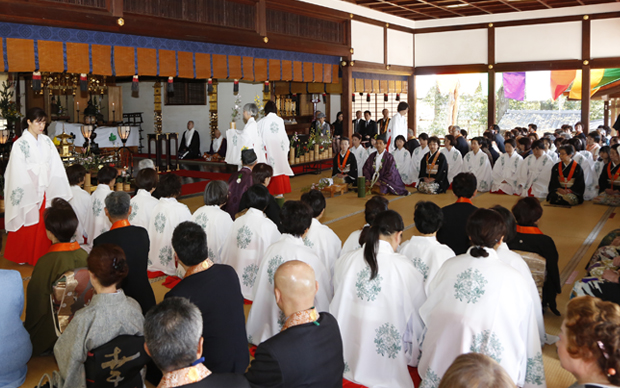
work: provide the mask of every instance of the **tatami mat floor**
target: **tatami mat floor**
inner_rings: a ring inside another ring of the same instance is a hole
[[[582,205],[569,209],[558,207],[544,206],[544,213],[539,226],[544,232],[553,238],[560,255],[559,266],[563,282],[567,282],[558,298],[559,310],[564,313],[573,281],[585,275],[584,266],[598,245],[602,237],[612,230],[620,227],[620,219],[615,218],[615,210],[587,202]],[[356,193],[351,192],[328,199],[325,215],[321,221],[329,225],[344,242],[350,233],[364,225],[363,205],[369,197],[359,199]],[[403,217],[406,228],[403,239],[409,239],[413,234],[413,208],[418,201],[430,200],[443,207],[455,201],[452,192],[446,194],[429,196],[416,193],[407,197],[388,196],[390,208],[399,212]],[[561,368],[557,355],[555,345],[546,345],[543,354],[548,388],[566,388],[574,382],[573,376]],[[56,368],[56,362],[52,356],[34,358],[30,360],[27,379],[23,387],[35,387],[43,373],[50,372]],[[473,200],[474,205],[487,208],[497,204],[510,208],[519,198],[502,195],[495,195],[486,193],[477,195]],[[295,200],[300,198],[302,189],[309,186],[320,178],[329,176],[329,172],[324,172],[320,175],[308,175],[292,178],[291,183],[293,192],[286,195],[286,199]],[[14,269],[19,271],[24,279],[24,291],[32,270],[31,266],[19,266],[6,260],[2,257],[0,261],[0,269]],[[559,334],[562,318],[547,312],[545,316],[546,331],[551,334]],[[192,212],[203,205],[201,195],[181,200],[187,204]],[[168,290],[160,282],[152,284],[158,302],[162,300]],[[3,241],[6,241],[6,234],[2,234]],[[598,225],[598,233],[593,233]],[[246,318],[249,309],[246,305]]]

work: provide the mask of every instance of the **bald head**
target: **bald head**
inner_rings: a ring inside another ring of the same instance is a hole
[[[279,306],[287,316],[295,312],[307,309],[314,305],[314,298],[318,289],[318,285],[315,279],[315,274],[313,269],[307,264],[301,261],[295,260],[283,263],[277,270],[274,277],[276,301]]]

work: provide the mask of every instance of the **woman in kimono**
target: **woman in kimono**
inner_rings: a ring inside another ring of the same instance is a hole
[[[352,232],[344,243],[340,255],[341,257],[350,252],[359,249],[364,243],[368,230],[372,225],[376,216],[380,213],[388,210],[389,201],[385,197],[379,196],[374,196],[365,203],[365,225],[360,229]]]
[[[439,151],[440,143],[439,138],[435,136],[431,136],[428,141],[429,152],[422,158],[419,175],[418,191],[427,194],[438,194],[443,193],[449,188],[449,183],[447,178],[448,170],[448,164],[444,155]]]
[[[137,175],[134,182],[138,190],[136,194],[131,200],[131,212],[128,219],[132,225],[141,227],[148,229],[153,210],[160,201],[152,195],[156,188],[159,180],[159,176],[155,170],[151,168],[140,169]]]
[[[47,237],[43,220],[43,213],[46,207],[50,206],[52,200],[58,197],[69,201],[72,197],[72,193],[64,167],[57,150],[52,141],[44,134],[46,119],[45,112],[39,108],[30,108],[24,119],[22,127],[27,129],[13,145],[5,173],[4,197],[6,201],[5,214],[5,228],[8,233],[4,254],[5,258],[16,263],[35,265],[38,259],[47,252],[51,244]]]
[[[385,135],[378,135],[376,142],[376,146],[377,150],[370,155],[363,168],[364,176],[367,182],[370,182],[372,186],[377,188],[381,194],[410,195],[405,187],[399,174],[393,157],[390,153],[386,151]]]
[[[183,277],[184,273],[181,265],[177,268],[174,258],[174,254],[171,242],[173,232],[177,225],[182,222],[191,220],[191,213],[188,207],[184,204],[177,201],[177,198],[181,193],[182,184],[180,176],[173,174],[166,174],[161,177],[158,187],[158,191],[162,194],[159,203],[153,209],[152,217],[149,223],[148,231],[150,243],[148,272],[156,272],[160,271],[167,275]]]
[[[233,225],[233,221],[229,214],[221,208],[226,204],[228,196],[228,184],[220,180],[212,180],[206,185],[203,196],[204,205],[195,211],[192,216],[191,221],[201,226],[206,233],[208,245],[208,256],[214,263],[221,264],[221,252],[231,230]]]
[[[82,189],[85,182],[86,170],[81,164],[74,164],[66,168],[67,176],[70,184],[73,196],[69,202],[78,218],[79,222],[75,235],[76,239],[80,246],[88,252],[90,250],[90,246],[87,231],[87,229],[91,222],[92,210],[91,212],[92,204],[91,194]]]
[[[414,388],[407,365],[417,366],[420,349],[418,345],[423,335],[423,325],[418,312],[425,299],[423,276],[408,258],[396,252],[401,241],[404,226],[401,216],[394,211],[388,210],[377,215],[362,248],[349,253],[337,261],[334,274],[335,295],[330,306],[330,313],[338,320],[343,340],[345,368],[344,379],[369,387],[381,386],[386,387]]]
[[[446,146],[439,151],[445,156],[446,161],[448,165],[448,171],[447,178],[450,185],[451,185],[453,180],[456,175],[462,172],[463,160],[462,156],[459,150],[455,148],[456,142],[456,138],[452,135],[446,135],[444,139],[444,145]]]
[[[27,299],[25,327],[28,330],[33,347],[33,355],[37,356],[52,349],[57,339],[57,336],[51,309],[50,298],[52,291],[52,285],[66,272],[78,268],[86,267],[86,260],[88,255],[77,242],[71,242],[79,222],[77,217],[70,204],[63,199],[55,198],[52,202],[52,206],[44,212],[44,221],[47,234],[53,244],[47,253],[39,259],[32,273],[32,277],[27,288]]]
[[[475,175],[477,182],[477,188],[478,192],[486,192],[490,190],[492,179],[492,167],[489,158],[486,153],[483,152],[480,145],[481,139],[482,138],[476,137],[471,140],[471,151],[466,154],[463,158],[463,172],[469,172]]]
[[[257,155],[260,164],[262,160],[273,168],[273,174],[268,187],[271,194],[275,196],[279,196],[291,192],[290,181],[290,177],[294,175],[289,163],[290,142],[285,129],[284,120],[277,115],[277,108],[274,101],[269,101],[264,105],[265,117],[258,122],[258,130],[259,136],[264,147],[264,151],[262,149],[258,151],[264,153],[264,157]],[[329,136],[329,123],[325,123],[327,130]]]
[[[419,182],[420,170],[421,162],[424,157],[429,150],[428,145],[428,141],[429,137],[426,133],[422,133],[418,136],[418,140],[421,146],[415,148],[411,154],[411,177],[414,188]]]
[[[411,155],[408,150],[404,148],[405,142],[406,142],[404,136],[400,135],[395,138],[396,148],[391,153],[394,158],[398,171],[402,180],[405,185],[409,185],[413,182],[413,178],[411,175]]]
[[[560,157],[561,161],[552,168],[551,177],[549,184],[549,192],[547,199],[551,204],[569,206],[575,206],[583,203],[585,187],[584,173],[581,167],[572,157],[574,151],[572,145],[563,145],[560,149]]]
[[[57,361],[62,382],[59,388],[86,388],[86,384],[84,364],[88,356],[88,352],[101,346],[121,335],[142,335],[144,318],[139,304],[133,299],[125,295],[123,290],[119,288],[122,281],[127,275],[129,270],[123,250],[119,246],[111,244],[102,244],[94,247],[88,257],[88,268],[90,275],[90,281],[95,291],[95,295],[87,306],[79,310],[58,340],[54,348],[54,355]]]
[[[516,143],[514,139],[506,139],[504,144],[506,153],[502,154],[493,168],[492,177],[491,193],[498,194],[504,194],[508,195],[519,194],[517,191],[517,182],[516,177],[523,159],[515,150],[515,145]]]
[[[538,140],[532,145],[532,154],[525,158],[521,164],[517,177],[517,190],[522,197],[527,197],[546,198],[548,194],[549,183],[551,176],[551,170],[553,166],[552,159],[544,152],[544,145],[542,141]]]
[[[430,285],[426,302],[420,309],[420,315],[426,327],[418,370],[424,387],[436,387],[450,365],[460,354],[472,352],[485,354],[495,360],[504,368],[515,384],[520,387],[545,387],[545,378],[540,339],[535,313],[540,307],[532,301],[527,283],[519,272],[500,260],[496,251],[502,243],[505,232],[504,220],[497,212],[487,209],[478,209],[469,218],[466,229],[473,246],[467,252],[445,262]]]
[[[599,192],[599,196],[593,199],[593,203],[603,205],[616,206],[620,205],[620,157],[618,149],[620,144],[615,144],[610,147],[610,153],[609,151],[610,160],[608,164],[603,168],[598,180]]]

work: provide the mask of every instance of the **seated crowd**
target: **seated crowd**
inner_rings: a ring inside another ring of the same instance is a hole
[[[327,204],[321,191],[312,190],[280,206],[266,187],[273,172],[248,149],[242,156],[244,168],[228,182],[212,181],[205,186],[204,205],[192,215],[187,206],[177,201],[182,187],[177,174],[158,175],[148,166],[138,172],[136,197],[110,190],[117,170],[104,167],[98,172],[99,184],[86,207],[55,198],[44,214],[45,229],[53,245],[36,264],[28,287],[25,325],[19,319],[25,302],[20,283],[11,271],[0,270],[0,277],[9,288],[8,303],[0,305],[0,362],[0,386],[17,387],[24,382],[28,358],[53,353],[59,368],[53,387],[87,387],[103,375],[113,379],[147,379],[159,388],[196,387],[546,387],[542,347],[556,342],[562,367],[573,374],[579,384],[603,387],[620,386],[620,310],[617,295],[620,238],[608,238],[587,267],[591,276],[576,284],[559,339],[545,333],[543,313],[546,308],[558,316],[556,297],[561,291],[557,250],[552,239],[537,227],[544,211],[538,198],[569,207],[588,199],[588,184],[594,184],[596,162],[601,203],[620,199],[620,191],[614,188],[620,169],[619,145],[596,147],[601,137],[588,136],[582,148],[579,134],[569,141],[541,140],[518,129],[518,136],[503,138],[497,128],[471,140],[471,149],[457,127],[451,128],[443,151],[437,137],[420,136],[420,149],[428,152],[403,157],[404,137],[399,136],[393,145],[381,135],[359,170],[382,193],[406,194],[405,182],[416,180],[420,193],[443,193],[451,185],[457,201],[443,208],[422,200],[408,217],[415,223],[415,235],[406,242],[402,238],[405,222],[384,197],[374,196],[365,203],[365,222],[343,243],[329,227],[321,223]],[[470,199],[482,191],[522,195],[513,208],[476,208]],[[361,165],[356,152],[343,137],[335,174],[347,179]],[[517,250],[539,254],[547,263],[541,297],[531,271]],[[57,294],[72,278],[78,283],[75,310],[67,315]],[[148,277],[166,276],[169,291],[157,305]],[[73,166],[66,172],[78,191],[85,169]],[[399,163],[420,162],[401,175]],[[246,323],[243,305],[251,305]],[[461,171],[450,173],[450,166],[459,166]]]

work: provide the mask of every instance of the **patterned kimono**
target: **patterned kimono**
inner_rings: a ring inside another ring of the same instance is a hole
[[[550,158],[545,153],[538,159],[532,154],[524,159],[519,169],[517,176],[517,190],[519,190],[522,197],[532,196],[538,198],[545,198],[548,194],[548,187],[551,176],[551,172],[553,164]]]
[[[111,224],[108,218],[105,214],[105,199],[112,191],[108,184],[99,184],[91,196],[92,201],[91,214],[91,221],[87,233],[89,237],[89,245],[92,246],[92,242],[101,234],[110,230]]]
[[[429,151],[428,145],[424,148],[420,147],[415,148],[411,155],[411,168],[412,182],[415,186],[419,183],[420,168],[422,159]]]
[[[158,204],[153,210],[153,214],[148,229],[150,244],[148,266],[148,271],[154,272],[159,271],[163,272],[167,275],[182,277],[183,272],[178,272],[175,263],[171,239],[175,228],[182,222],[191,220],[191,213],[186,205],[178,202],[175,198],[161,198]],[[182,266],[178,267],[183,271]]]
[[[411,174],[411,154],[404,147],[390,152],[393,156],[399,173],[402,180],[405,185],[410,185],[413,181],[413,177]]]
[[[154,197],[149,192],[143,189],[139,189],[136,194],[131,200],[130,205],[131,203],[132,210],[128,218],[128,219],[133,226],[139,226],[148,230],[153,210],[160,201]]]
[[[486,354],[498,362],[505,370],[518,387],[546,387],[540,339],[535,310],[541,307],[533,302],[527,282],[519,272],[499,259],[496,250],[484,248],[490,256],[476,258],[467,253],[446,261],[430,284],[427,302],[420,308],[420,315],[426,327],[418,370],[422,380],[421,388],[437,388],[442,377],[457,356],[471,352]]]
[[[248,318],[246,327],[248,336],[248,342],[257,345],[272,337],[281,331],[283,325],[287,318],[277,306],[274,295],[274,275],[279,266],[288,261],[299,260],[304,262],[313,268],[318,285],[318,291],[315,297],[315,308],[320,312],[328,311],[333,294],[332,276],[316,253],[306,246],[301,238],[287,234],[283,234],[278,241],[272,244],[266,251],[257,274],[252,296],[253,303]]]
[[[321,222],[314,217],[312,220],[311,226],[303,240],[305,245],[313,250],[320,258],[327,269],[329,270],[330,276],[332,276],[335,262],[338,257],[340,257],[342,243],[340,239],[336,234],[329,226],[321,224]]]
[[[396,253],[388,242],[379,240],[377,247],[378,275],[370,281],[371,271],[364,259],[363,249],[356,250],[339,259],[336,264],[334,275],[335,294],[330,307],[330,313],[336,317],[340,327],[343,340],[345,367],[344,377],[349,381],[369,387],[387,387],[414,388],[413,383],[408,371],[407,364],[416,366],[419,356],[419,344],[423,335],[423,325],[418,312],[425,300],[423,275],[416,270],[411,260],[400,254]]]
[[[435,236],[414,236],[399,247],[399,253],[411,260],[415,267],[424,277],[424,285],[425,293],[427,293],[430,283],[445,261],[456,256],[453,250],[446,245],[439,243]]]
[[[463,164],[463,159],[461,154],[456,147],[452,147],[449,151],[446,146],[439,151],[445,156],[448,166],[448,176],[447,174],[448,182],[451,184],[455,176],[462,172]]]
[[[417,186],[419,192],[429,194],[438,194],[443,193],[448,189],[449,185],[447,178],[448,166],[444,155],[437,151],[433,154],[429,151],[423,158],[420,165],[419,182]],[[423,178],[434,178],[434,182],[424,182]]]
[[[491,192],[496,194],[500,192],[509,195],[520,194],[517,190],[517,173],[523,160],[523,159],[517,152],[513,152],[512,157],[507,153],[502,154],[493,167],[492,176]]]
[[[217,205],[205,205],[196,210],[192,216],[191,221],[196,223],[202,227],[207,235],[208,256],[214,263],[221,264],[221,252],[231,230],[233,225],[233,221],[228,213],[224,211]]]
[[[380,162],[377,164],[377,151],[370,155],[363,168],[364,175],[367,182],[372,182],[374,174],[379,174],[377,182],[380,186],[380,191],[383,195],[389,193],[399,195],[408,195],[408,192],[404,185],[396,167],[393,156],[386,150],[384,150]]]
[[[473,151],[468,152],[463,158],[463,168],[462,172],[469,172],[475,174],[477,181],[477,188],[478,192],[487,192],[490,190],[492,181],[492,167],[487,154],[480,149],[476,155]]]
[[[546,199],[552,204],[574,206],[583,203],[585,186],[584,179],[584,172],[576,161],[572,160],[568,167],[561,161],[557,164],[553,166],[549,186],[549,193]],[[572,193],[564,194],[558,194],[557,189],[569,189]],[[562,176],[559,175],[561,171]]]
[[[268,247],[280,238],[280,233],[274,223],[264,215],[263,211],[253,208],[249,208],[245,214],[234,221],[230,232],[221,250],[221,263],[232,266],[235,270],[240,280],[242,293],[245,299],[249,300],[253,300],[253,288],[264,254]]]

